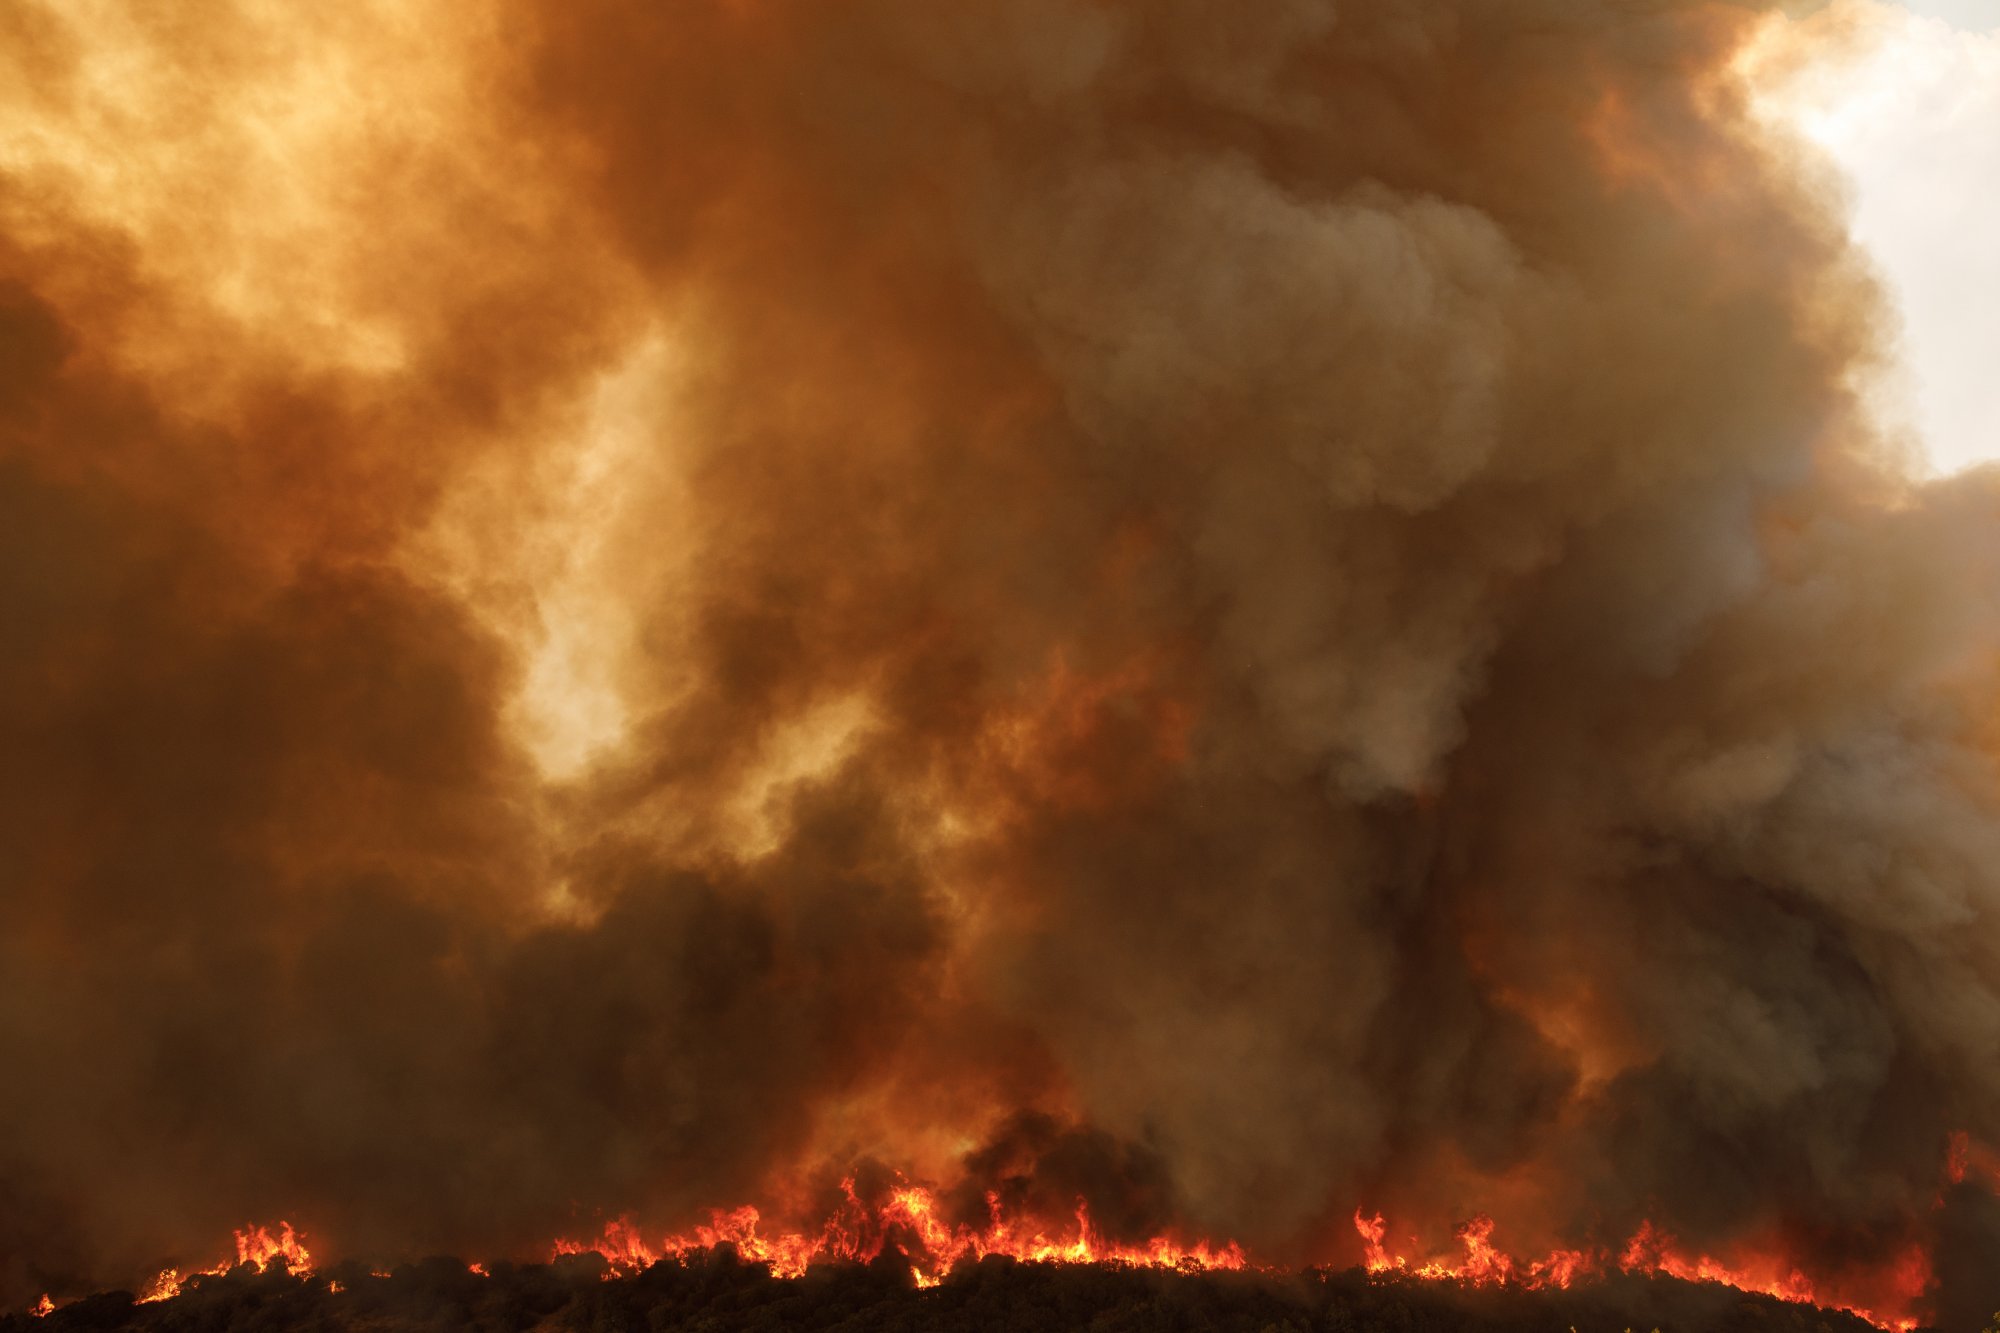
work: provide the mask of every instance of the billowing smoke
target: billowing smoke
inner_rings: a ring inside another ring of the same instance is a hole
[[[1059,1211],[1086,1195],[1103,1226],[1232,1237],[1271,1262],[1355,1261],[1357,1206],[1431,1239],[1480,1212],[1523,1249],[1618,1243],[1649,1222],[1701,1250],[1773,1249],[1822,1277],[1938,1246],[1939,1277],[1981,1282],[1982,1190],[1939,1195],[1954,1134],[2000,1143],[2000,486],[1989,472],[1919,485],[1862,406],[1894,333],[1820,164],[1753,116],[1738,55],[1783,6],[1742,0],[564,0],[361,0],[311,13],[271,0],[160,7],[30,0],[0,15],[0,1174],[0,1305],[135,1278],[260,1218],[297,1220],[329,1255],[545,1253],[550,1237],[626,1213],[671,1227],[740,1201],[807,1211],[845,1172],[889,1171]]]

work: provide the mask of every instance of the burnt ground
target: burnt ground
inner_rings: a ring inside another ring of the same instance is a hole
[[[1090,1333],[1597,1333],[1699,1333],[1871,1333],[1860,1319],[1720,1287],[1661,1279],[1617,1278],[1568,1292],[1470,1291],[1433,1283],[1369,1279],[1357,1271],[1287,1275],[1201,1273],[1032,1264],[996,1259],[961,1266],[938,1288],[919,1291],[900,1262],[819,1267],[797,1280],[780,1280],[726,1248],[689,1261],[661,1263],[641,1275],[606,1281],[603,1261],[592,1254],[545,1265],[496,1265],[488,1278],[472,1274],[458,1260],[432,1259],[376,1277],[360,1266],[337,1266],[302,1281],[279,1271],[198,1279],[173,1300],[140,1305],[127,1293],[103,1293],[67,1305],[40,1319],[23,1313],[0,1317],[0,1333],[523,1333],[721,1333],[725,1330],[840,1330],[844,1333],[1086,1330]]]

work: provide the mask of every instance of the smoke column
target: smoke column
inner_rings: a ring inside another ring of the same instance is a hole
[[[0,15],[0,1304],[136,1279],[255,1218],[293,1218],[330,1254],[529,1253],[578,1223],[629,1213],[671,1226],[747,1199],[802,1210],[854,1169],[1087,1197],[1104,1227],[1231,1236],[1268,1262],[1354,1261],[1357,1205],[1433,1237],[1481,1211],[1525,1249],[1628,1236],[1649,1220],[1695,1247],[1772,1246],[1820,1276],[1932,1247],[1947,1313],[1982,1298],[1983,1192],[1937,1200],[1953,1134],[2000,1144],[2000,483],[1990,471],[1919,485],[1861,406],[1895,334],[1824,164],[1752,116],[1740,55],[1781,5],[1717,0],[564,0],[220,0],[189,6],[25,0]]]

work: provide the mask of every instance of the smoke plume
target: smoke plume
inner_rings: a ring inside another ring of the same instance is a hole
[[[894,1172],[1061,1215],[1086,1196],[1101,1226],[1231,1237],[1268,1262],[1354,1261],[1357,1206],[1432,1240],[1479,1212],[1524,1250],[1621,1242],[1649,1222],[1702,1251],[1773,1250],[1824,1280],[1938,1246],[1950,1309],[1977,1303],[1986,1193],[1941,1190],[1953,1135],[2000,1144],[2000,486],[1990,472],[1919,484],[1863,407],[1895,332],[1821,164],[1753,115],[1740,53],[1785,8],[1771,0],[680,0],[363,0],[306,10],[269,0],[158,7],[31,0],[0,15],[0,1081],[0,1305],[136,1279],[258,1218],[297,1220],[326,1255],[545,1254],[550,1236],[625,1214],[673,1226],[747,1200],[802,1217],[848,1172]]]

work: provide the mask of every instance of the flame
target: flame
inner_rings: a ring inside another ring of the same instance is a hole
[[[1435,1258],[1413,1265],[1407,1257],[1392,1252],[1385,1246],[1386,1224],[1379,1212],[1371,1217],[1357,1210],[1352,1221],[1363,1241],[1364,1267],[1370,1274],[1404,1274],[1428,1280],[1449,1280],[1475,1285],[1518,1285],[1534,1289],[1567,1288],[1578,1278],[1591,1273],[1590,1258],[1583,1251],[1555,1250],[1541,1260],[1523,1263],[1492,1245],[1495,1221],[1482,1215],[1459,1227],[1457,1234],[1465,1252],[1462,1262]]]
[[[1673,1238],[1650,1224],[1645,1224],[1623,1251],[1618,1265],[1622,1271],[1648,1276],[1666,1276],[1688,1281],[1715,1282],[1786,1301],[1842,1309],[1880,1327],[1909,1331],[1918,1325],[1913,1318],[1881,1314],[1846,1300],[1837,1292],[1823,1289],[1789,1261],[1770,1255],[1753,1255],[1732,1261],[1719,1260],[1705,1254],[1690,1258],[1679,1251]],[[1888,1282],[1903,1302],[1915,1301],[1930,1283],[1931,1274],[1928,1255],[1918,1246],[1897,1257],[1888,1275]]]
[[[909,1257],[919,1287],[935,1286],[957,1262],[999,1255],[1026,1262],[1159,1268],[1191,1272],[1253,1268],[1239,1244],[1187,1243],[1164,1235],[1137,1246],[1110,1241],[1094,1226],[1083,1199],[1062,1227],[1007,1215],[995,1193],[987,1196],[988,1219],[983,1226],[952,1225],[939,1215],[937,1197],[926,1188],[901,1182],[873,1209],[858,1198],[851,1178],[843,1182],[844,1203],[816,1232],[764,1230],[762,1214],[754,1206],[714,1212],[708,1224],[649,1243],[628,1218],[611,1222],[597,1241],[558,1241],[557,1255],[595,1253],[607,1260],[606,1280],[637,1273],[657,1262],[683,1260],[728,1243],[750,1262],[768,1264],[777,1277],[797,1277],[818,1261],[871,1262],[895,1244]],[[1460,1254],[1413,1257],[1390,1249],[1384,1215],[1357,1210],[1352,1222],[1363,1243],[1363,1268],[1373,1276],[1477,1286],[1556,1290],[1615,1273],[1720,1284],[1793,1303],[1840,1309],[1882,1328],[1908,1333],[1918,1322],[1904,1314],[1883,1312],[1813,1280],[1788,1259],[1753,1253],[1730,1260],[1684,1253],[1670,1234],[1648,1222],[1618,1250],[1555,1249],[1537,1258],[1521,1258],[1495,1245],[1496,1221],[1478,1215],[1455,1230]],[[1900,1312],[1921,1298],[1931,1279],[1928,1255],[1914,1246],[1864,1288],[1893,1294]]]
[[[728,1243],[750,1262],[768,1264],[778,1277],[796,1277],[817,1261],[872,1262],[894,1244],[909,1256],[919,1286],[933,1286],[958,1262],[999,1255],[1027,1262],[1115,1265],[1197,1271],[1248,1267],[1241,1246],[1200,1241],[1188,1244],[1165,1234],[1135,1245],[1110,1240],[1092,1223],[1086,1202],[1078,1198],[1072,1217],[1060,1228],[1006,1214],[997,1194],[986,1195],[988,1218],[984,1226],[954,1225],[940,1216],[935,1195],[924,1187],[901,1182],[873,1209],[857,1196],[852,1178],[842,1181],[843,1203],[817,1231],[763,1231],[760,1210],[749,1206],[713,1213],[709,1224],[649,1244],[627,1218],[612,1221],[596,1241],[560,1240],[555,1245],[556,1255],[597,1253],[608,1261],[607,1278],[640,1271],[664,1259],[682,1259]]]
[[[1240,1245],[1158,1235],[1138,1245],[1116,1241],[1100,1231],[1081,1197],[1061,1224],[1010,1214],[996,1192],[986,1194],[986,1219],[978,1226],[947,1219],[933,1190],[900,1179],[875,1204],[862,1199],[851,1176],[841,1182],[841,1202],[816,1230],[772,1229],[755,1205],[712,1212],[708,1223],[651,1240],[629,1217],[612,1220],[594,1240],[558,1239],[554,1256],[596,1254],[606,1262],[605,1281],[635,1275],[660,1262],[683,1262],[726,1245],[750,1263],[767,1265],[775,1277],[797,1278],[818,1262],[871,1263],[893,1250],[907,1257],[917,1287],[935,1287],[957,1263],[997,1256],[1033,1263],[1166,1269],[1188,1273],[1255,1268]],[[1413,1236],[1408,1254],[1391,1248],[1385,1215],[1357,1209],[1351,1222],[1362,1243],[1362,1267],[1374,1278],[1537,1290],[1561,1289],[1614,1274],[1715,1283],[1789,1302],[1845,1311],[1892,1333],[1913,1333],[1918,1321],[1904,1313],[1926,1292],[1932,1277],[1928,1254],[1915,1245],[1852,1288],[1890,1295],[1897,1305],[1859,1303],[1846,1298],[1849,1288],[1817,1283],[1795,1264],[1772,1253],[1746,1252],[1727,1259],[1684,1251],[1672,1234],[1648,1221],[1617,1249],[1556,1249],[1527,1260],[1497,1246],[1494,1219],[1480,1215],[1456,1228],[1457,1254],[1424,1254]],[[262,1273],[281,1258],[292,1277],[310,1278],[314,1262],[299,1233],[283,1221],[274,1230],[256,1225],[235,1232],[236,1259],[186,1275],[165,1269],[139,1299],[146,1303],[176,1296],[194,1275],[221,1275],[245,1264]],[[44,1316],[55,1307],[46,1295],[32,1313]],[[491,1276],[484,1263],[469,1263],[470,1274]]]
[[[1354,1216],[1354,1225],[1364,1242],[1364,1269],[1372,1275],[1394,1270],[1403,1262],[1399,1257],[1391,1255],[1383,1244],[1387,1224],[1380,1213],[1367,1218],[1358,1208]]]
[[[52,1313],[55,1308],[54,1304],[49,1294],[44,1293],[30,1310],[31,1315],[37,1318],[42,1318]]]
[[[280,1221],[276,1235],[261,1226],[237,1230],[235,1237],[238,1264],[250,1264],[262,1272],[275,1260],[282,1257],[292,1272],[301,1275],[311,1273],[313,1261],[301,1238],[289,1223]]]
[[[235,1259],[186,1273],[171,1267],[161,1270],[137,1297],[139,1304],[168,1300],[179,1294],[191,1279],[198,1276],[221,1276],[240,1266],[248,1265],[260,1274],[278,1260],[284,1260],[286,1269],[292,1276],[305,1277],[313,1272],[313,1260],[300,1235],[289,1222],[280,1221],[275,1232],[262,1225],[250,1225],[234,1231]]]
[[[1916,1328],[1918,1321],[1903,1314],[1890,1315],[1844,1299],[1840,1292],[1821,1288],[1792,1262],[1772,1255],[1750,1255],[1730,1261],[1682,1252],[1673,1237],[1649,1221],[1614,1255],[1601,1251],[1555,1250],[1542,1258],[1525,1262],[1493,1246],[1495,1224],[1491,1218],[1480,1216],[1457,1229],[1463,1258],[1431,1257],[1418,1262],[1387,1248],[1385,1218],[1357,1210],[1352,1222],[1362,1241],[1364,1269],[1373,1275],[1396,1275],[1475,1286],[1515,1286],[1532,1290],[1560,1289],[1616,1271],[1635,1276],[1720,1284],[1789,1302],[1843,1310],[1879,1327],[1905,1333]],[[1882,1281],[1905,1309],[1925,1292],[1932,1277],[1927,1253],[1914,1246],[1893,1261]]]

